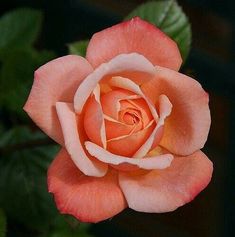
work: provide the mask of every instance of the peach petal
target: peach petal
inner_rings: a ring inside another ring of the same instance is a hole
[[[133,157],[135,157],[139,158],[143,157],[153,148],[155,148],[152,146],[157,146],[156,141],[159,141],[161,136],[163,133],[163,127],[165,119],[170,115],[172,109],[172,105],[168,98],[164,95],[160,95],[159,98],[159,113],[160,117],[157,123],[157,125],[150,136],[149,137],[145,142],[138,150],[134,155]]]
[[[152,75],[152,71],[147,72],[135,71],[123,71],[121,72],[112,74],[104,77],[103,81],[102,79],[102,84],[107,82],[110,78],[110,77],[119,76],[126,78],[129,78],[139,86],[148,81],[152,80],[152,79],[154,75],[153,73]]]
[[[152,115],[156,122],[158,119],[158,115],[156,111],[156,110],[151,102],[148,98],[141,90],[139,86],[134,82],[129,79],[130,78],[125,78],[118,76],[114,77],[112,77],[109,81],[109,85],[112,86],[121,88],[127,90],[129,90],[134,93],[141,96],[146,102],[149,107],[150,112],[151,110]]]
[[[155,104],[160,94],[165,94],[169,99],[173,105],[173,109],[171,115],[168,117],[164,127],[164,134],[160,144],[174,154],[183,155],[188,155],[202,148],[206,142],[210,126],[211,119],[210,118],[210,113],[208,103],[208,95],[197,81],[187,76],[169,69],[157,66],[156,69],[156,76],[151,82],[143,84],[141,87],[142,90],[151,100]]]
[[[85,110],[84,117],[84,127],[87,134],[91,141],[95,142],[97,144],[102,146],[106,149],[106,141],[105,126],[102,108],[100,102],[100,89],[98,85],[97,86],[93,93],[95,95],[90,98]]]
[[[135,154],[145,141],[146,141],[153,131],[155,126],[156,126],[155,122],[152,120],[145,128],[136,132],[132,132],[129,134],[111,139],[107,141],[107,150],[115,154],[131,157]]]
[[[99,160],[110,164],[115,165],[127,164],[134,165],[140,168],[148,170],[157,169],[164,169],[170,166],[171,163],[174,157],[170,154],[166,154],[157,156],[147,157],[141,159],[137,159],[129,158],[124,156],[116,155],[91,142],[87,141],[86,143],[85,141],[85,146],[88,151],[91,155],[95,157]]]
[[[118,113],[120,109],[120,102],[121,100],[136,99],[141,97],[139,96],[134,94],[129,91],[120,89],[118,90],[111,91],[101,96],[101,101],[102,107],[104,114],[117,120],[118,118]]]
[[[131,125],[127,125],[118,121],[112,119],[112,120],[105,119],[105,124],[107,140],[109,140],[113,138],[130,134],[132,131],[133,133],[133,126]]]
[[[144,99],[140,98],[142,99],[129,100],[127,101],[131,104],[138,110],[140,111],[144,127],[153,119],[151,112],[149,109],[149,108],[144,100]]]
[[[99,178],[86,176],[76,168],[69,155],[65,149],[62,149],[51,164],[48,171],[48,186],[49,192],[53,193],[56,204],[61,213],[72,215],[82,222],[90,222],[95,223],[112,217],[126,208],[126,202],[118,184],[117,174],[113,171],[109,172],[103,177]]]
[[[101,65],[97,68],[88,76],[86,78],[80,85],[77,90],[74,97],[74,105],[75,111],[80,114],[83,108],[83,107],[89,96],[95,88],[97,84],[101,81],[104,76],[109,74],[113,74],[125,71],[132,71],[147,72],[153,75],[155,71],[154,66],[143,56],[136,53],[132,53],[130,54],[122,54],[115,57],[108,62]]]
[[[85,137],[83,129],[83,125],[82,120],[80,116],[74,113],[72,104],[68,103],[58,102],[56,104],[56,108],[59,119],[61,126],[65,142],[65,146],[74,163],[85,175],[92,176],[101,177],[105,175],[108,169],[107,164],[102,163],[98,161],[89,159],[88,154],[86,154],[83,147],[81,142],[83,142]]]
[[[153,170],[146,174],[137,176],[132,176],[127,173],[119,173],[119,183],[128,203],[129,207],[137,211],[159,213],[173,211],[179,207],[190,201],[207,186],[211,179],[213,168],[212,163],[203,152],[198,151],[191,155],[186,157],[175,157],[170,167],[164,170]]]
[[[56,113],[55,104],[57,101],[72,102],[76,90],[83,79],[94,70],[89,63],[83,58],[79,56],[72,55],[68,55],[51,61],[37,69],[35,72],[34,82],[28,99],[24,107],[24,109],[36,124],[47,134],[53,139],[57,142],[62,145],[64,141],[58,118]]]
[[[130,20],[116,25],[94,34],[89,43],[86,56],[87,60],[95,67],[96,67],[103,63],[108,61],[117,55],[125,53],[125,54],[135,52],[143,55],[155,65],[159,65],[170,68],[175,70],[179,69],[182,62],[181,56],[176,43],[165,34],[153,25],[137,17]]]

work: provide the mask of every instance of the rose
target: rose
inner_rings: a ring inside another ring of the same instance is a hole
[[[145,212],[165,212],[172,211],[193,199],[210,182],[212,171],[212,163],[200,150],[206,141],[210,125],[210,114],[208,104],[208,96],[197,81],[177,72],[181,64],[181,58],[176,44],[154,26],[138,18],[117,25],[97,33],[92,38],[88,46],[86,58],[70,55],[53,60],[37,70],[31,92],[24,109],[42,130],[63,147],[52,163],[48,172],[48,181],[49,191],[53,193],[58,209],[63,213],[71,214],[82,221],[91,222],[97,222],[113,216],[128,206],[135,210]]]

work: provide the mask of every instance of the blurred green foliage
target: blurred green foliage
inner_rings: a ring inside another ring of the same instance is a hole
[[[42,22],[42,14],[40,11],[29,9],[18,9],[2,16],[0,20],[0,61],[2,64],[0,72],[0,106],[9,110],[17,113],[17,116],[24,117],[25,113],[21,110],[26,100],[33,81],[32,79],[35,69],[51,59],[55,58],[55,54],[53,52],[44,50],[40,51],[36,50],[33,46],[40,33]]]
[[[87,40],[81,40],[83,41],[79,41],[72,43],[71,42],[68,46],[69,52],[71,54],[79,55],[83,57],[87,56],[86,55],[86,51],[89,41]]]
[[[88,234],[90,225],[88,224],[83,223],[79,223],[76,219],[70,216],[59,216],[59,217],[55,219],[54,226],[57,228],[52,228],[49,233],[44,234],[46,235],[40,236],[41,237],[93,237],[92,235]]]
[[[18,9],[6,14],[1,17],[0,22],[0,55],[2,56],[5,50],[12,50],[16,48],[23,48],[31,46],[37,38],[41,28],[42,20],[42,13],[39,11],[31,9]]]
[[[0,201],[0,205],[4,207],[6,214],[23,224],[32,228],[39,229],[44,229],[49,227],[50,221],[56,216],[56,210],[50,196],[47,192],[46,181],[46,174],[47,168],[58,150],[58,147],[48,141],[48,147],[33,146],[36,144],[42,144],[46,145],[45,135],[38,131],[36,132],[31,132],[27,127],[16,127],[1,135],[0,148],[2,152],[2,157],[0,160],[0,194],[1,192]]]
[[[1,87],[0,92],[0,96],[1,106],[6,107],[11,110],[17,113],[17,115],[24,116],[25,114],[22,109],[23,106],[27,98],[32,82],[33,74],[36,68],[55,57],[54,53],[49,51],[37,51],[29,46],[25,48],[10,50],[4,58],[0,73],[0,83]]]

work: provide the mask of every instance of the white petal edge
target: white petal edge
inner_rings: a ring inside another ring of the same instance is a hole
[[[165,154],[157,156],[150,157],[146,157],[141,159],[136,159],[130,158],[123,156],[116,155],[91,142],[87,141],[86,140],[85,145],[85,146],[88,152],[99,160],[103,162],[115,165],[125,164],[129,164],[138,166],[140,168],[148,170],[160,169],[164,169],[170,166],[171,163],[173,159],[174,158],[172,154]]]
[[[65,143],[65,147],[74,163],[85,175],[99,177],[103,177],[106,173],[108,169],[108,168],[107,164],[104,164],[98,161],[91,161],[86,154],[84,150],[80,141],[80,139],[77,128],[78,124],[79,115],[76,115],[73,110],[73,106],[71,103],[57,102],[56,104],[56,108],[59,119],[64,137]]]

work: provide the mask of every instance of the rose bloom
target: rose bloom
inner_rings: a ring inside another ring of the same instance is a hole
[[[39,68],[35,73],[34,83],[24,109],[41,129],[63,147],[55,158],[48,171],[48,184],[49,192],[53,193],[56,204],[61,213],[70,214],[84,222],[97,222],[112,217],[127,207],[142,212],[160,213],[172,211],[190,201],[207,186],[211,178],[213,167],[211,162],[200,149],[204,146],[208,135],[210,124],[210,114],[208,104],[208,95],[197,81],[178,72],[181,65],[182,60],[176,43],[153,25],[137,17],[106,29],[93,35],[88,46],[86,58],[70,55],[56,59]]]

